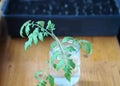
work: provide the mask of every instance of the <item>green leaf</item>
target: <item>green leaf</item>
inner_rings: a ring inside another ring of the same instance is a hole
[[[52,54],[52,55],[50,59],[50,61],[51,65],[54,61],[55,60],[56,60],[58,56],[59,56],[61,52],[58,50],[56,51]]]
[[[47,81],[48,79],[50,86],[54,86],[54,78],[50,75],[49,74],[46,78]]]
[[[52,23],[50,19],[47,24],[46,30],[47,29],[51,31],[55,30],[55,24]]]
[[[57,45],[57,43],[55,42],[53,42],[50,47],[50,50],[53,50]]]
[[[44,40],[42,32],[41,31],[38,35],[39,40],[42,41]]]
[[[64,37],[62,40],[62,43],[69,42],[67,41],[73,40],[73,37],[66,36],[68,37]]]
[[[33,34],[31,33],[28,37],[29,41],[31,39],[33,38]],[[31,41],[32,41],[33,40],[31,40]]]
[[[26,29],[25,27],[25,32],[27,36],[29,35],[30,27],[31,24],[27,24]]]
[[[36,86],[40,86],[40,82],[39,84],[38,82]]]
[[[23,30],[25,27],[23,24],[22,27],[20,29],[20,36],[24,38],[23,34]]]
[[[42,33],[45,35],[43,36],[48,36],[48,33],[46,32]]]
[[[65,73],[64,74],[65,78],[69,81],[71,80],[71,76],[72,72],[71,73],[72,69],[68,63],[66,63],[68,64],[64,66],[63,70]]]
[[[35,78],[39,81],[41,81],[41,78],[39,77]]]
[[[71,54],[70,54],[65,55],[69,58],[73,55]]]
[[[43,74],[42,73],[42,70],[39,71],[38,71],[34,74],[34,78],[36,78],[37,79],[39,75]]]
[[[20,36],[24,38],[23,33],[23,31],[27,25],[28,24],[32,21],[30,20],[27,21],[21,26],[20,31]]]
[[[51,26],[51,30],[55,30],[55,24],[52,23]]]
[[[37,35],[35,33],[33,36],[33,41],[36,46],[38,43]]]
[[[44,21],[37,21],[36,23],[40,25],[42,27],[44,27],[45,23]]]
[[[51,27],[51,25],[52,23],[50,19],[47,24],[47,28],[45,29],[50,29]]]
[[[71,75],[72,71],[71,73],[72,68],[68,65],[65,65],[63,69],[64,72],[66,73],[70,73]]]
[[[70,66],[74,69],[76,65],[75,64],[72,59],[68,59],[67,62],[68,65]]]
[[[71,74],[66,72],[64,75],[67,80],[70,81],[71,81]]]
[[[32,44],[32,38],[33,34],[30,34],[28,37],[28,41],[26,41],[24,46],[24,50],[27,51],[27,50]]]
[[[34,21],[31,22],[31,27],[34,28],[35,24],[34,26]]]
[[[38,43],[38,38],[37,37],[39,33],[39,29],[37,28],[36,27],[32,34],[33,41],[36,46]]]
[[[58,71],[61,67],[62,68],[64,64],[64,60],[59,60],[59,61],[56,66],[56,70]]]
[[[35,28],[33,32],[33,34],[38,34],[39,32],[39,28]]]
[[[92,54],[92,47],[90,42],[85,40],[80,40],[79,42],[81,47],[84,49],[87,54]]]
[[[25,42],[24,49],[26,52],[29,46],[30,47],[32,45],[31,41],[27,40],[29,41]]]
[[[46,86],[47,82],[44,80],[41,81],[41,86]]]
[[[43,32],[46,30],[42,27],[41,30]]]
[[[57,64],[53,64],[54,69],[56,69]]]
[[[65,52],[73,52],[77,50],[73,47],[73,46],[69,46],[65,48]]]

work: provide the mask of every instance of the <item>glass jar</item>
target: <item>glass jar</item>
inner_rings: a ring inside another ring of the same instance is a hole
[[[77,51],[72,52],[67,52],[64,54],[69,54],[69,53],[72,55],[68,58],[71,59],[72,59],[76,66],[75,69],[72,70],[71,79],[71,81],[69,81],[64,77],[64,73],[62,69],[58,70],[59,71],[55,70],[51,65],[50,69],[50,73],[54,78],[55,84],[58,86],[73,86],[74,85],[79,81],[80,77],[80,48],[79,44],[70,42],[66,42],[68,43],[63,43],[62,45],[64,48],[70,46],[75,47],[73,48]],[[60,49],[57,45],[56,43],[56,46],[51,50],[50,48],[50,54],[49,52],[50,55],[50,59],[51,57],[53,54],[53,53]],[[57,63],[60,59],[63,59],[59,56],[58,56],[55,62]],[[50,46],[51,48],[53,44],[54,43],[55,45],[56,42],[52,42]]]

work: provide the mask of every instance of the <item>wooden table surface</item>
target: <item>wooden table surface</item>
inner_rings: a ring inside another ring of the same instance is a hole
[[[49,56],[48,54],[49,50],[49,46],[50,44],[53,40],[50,38],[46,38],[44,42],[39,42],[39,44],[38,46],[34,46],[34,45],[26,52],[24,52],[23,48],[25,40],[24,39],[12,38],[7,39],[9,40],[2,42],[1,40],[0,43],[0,86],[35,86],[36,82],[36,79],[33,78],[35,72],[41,69],[44,69],[46,65],[45,62],[46,58],[47,60]],[[79,81],[75,86],[120,86],[120,48],[117,41],[116,37],[76,37],[79,39],[84,39],[88,40],[92,43],[93,49],[93,54],[87,58],[83,57],[85,56],[85,54],[82,50],[81,61],[81,77]]]

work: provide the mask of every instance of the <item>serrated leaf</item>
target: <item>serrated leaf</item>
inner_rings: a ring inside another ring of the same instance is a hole
[[[55,24],[52,23],[50,19],[47,24],[46,30],[47,29],[51,31],[55,30]]]
[[[32,45],[31,41],[27,40],[29,41],[25,42],[24,49],[26,52],[29,46],[30,47]]]
[[[66,73],[70,73],[71,75],[72,71],[71,73],[72,68],[68,65],[65,65],[63,69],[64,72]]]
[[[34,21],[33,22],[32,20],[31,25],[33,29],[35,25],[34,26]]]
[[[45,31],[43,27],[42,26],[41,30],[43,33]]]
[[[48,33],[47,32],[42,33],[45,34],[43,35],[47,37],[48,35]]]
[[[73,47],[73,46],[69,46],[65,48],[65,52],[73,52],[77,50]]]
[[[42,27],[44,27],[45,23],[44,21],[37,21],[36,23],[40,25]]]
[[[29,42],[31,43],[30,47],[32,44],[32,38],[29,38]]]
[[[65,73],[64,75],[67,80],[70,81],[71,81],[71,74],[69,73]]]
[[[45,84],[41,84],[40,86],[47,86]]]
[[[46,86],[47,82],[44,80],[41,81],[41,86]]]
[[[33,34],[31,33],[28,37],[28,39],[32,39]]]
[[[46,78],[47,81],[48,79],[50,86],[54,86],[54,78],[50,75],[49,74]]]
[[[57,72],[60,68],[62,68],[64,64],[64,60],[58,60],[60,61],[56,64],[56,68]]]
[[[39,29],[37,28],[36,27],[32,34],[32,38],[35,45],[39,44],[38,43],[38,39],[37,36],[39,32]],[[30,33],[30,35],[31,35],[31,34]]]
[[[57,43],[55,42],[53,42],[50,47],[50,50],[53,50],[57,45]]]
[[[33,41],[36,46],[38,43],[37,35],[35,33],[33,36]]]
[[[85,40],[80,40],[79,42],[81,47],[84,49],[87,54],[91,54],[92,52],[92,47],[90,42]]]
[[[51,27],[51,25],[52,23],[50,19],[47,24],[47,25],[46,29],[50,29]]]
[[[43,41],[44,38],[42,32],[40,32],[39,34],[38,32],[38,37],[40,41]]]
[[[35,34],[37,34],[39,33],[39,28],[35,28],[33,32],[33,36]]]
[[[36,78],[37,79],[39,75],[43,74],[42,73],[42,70],[38,71],[37,71],[34,76],[34,78]]]
[[[29,46],[28,42],[25,42],[24,49],[26,52],[27,50],[30,45]]]
[[[27,51],[27,50],[32,44],[32,35],[31,33],[28,37],[28,41],[26,43],[25,41],[24,50]]]
[[[23,30],[25,27],[23,24],[20,29],[20,36],[24,38],[23,34]]]
[[[67,56],[69,59],[72,55],[73,54],[67,54]]]
[[[57,64],[53,64],[54,69],[56,69]]]
[[[72,59],[68,59],[67,62],[68,65],[74,69],[75,68],[75,64]]]
[[[30,24],[27,24],[26,29],[25,27],[25,32],[28,37],[30,29]]]
[[[39,81],[41,81],[41,78],[39,77],[36,79]]]
[[[23,31],[27,25],[28,24],[32,21],[30,20],[27,21],[21,26],[20,31],[20,36],[24,38],[23,33]]]
[[[56,51],[52,54],[52,55],[50,59],[50,61],[51,65],[54,61],[55,60],[56,60],[58,56],[59,56],[61,52],[58,50]]]
[[[40,86],[40,82],[39,84],[38,82],[36,86]]]
[[[51,26],[51,30],[55,30],[55,24],[52,23]]]
[[[67,41],[73,40],[73,38],[68,36],[69,37],[65,37],[62,39],[62,43],[69,42]]]

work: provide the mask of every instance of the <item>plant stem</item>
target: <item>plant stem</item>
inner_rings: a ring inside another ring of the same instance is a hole
[[[40,81],[40,83],[43,79],[44,81],[44,78],[47,74],[49,67],[47,67]]]
[[[63,59],[64,57],[65,65],[67,63],[65,57],[65,52],[61,43],[58,37],[54,35],[56,34],[52,33],[54,32],[52,31],[49,32],[47,29],[44,28],[45,32],[47,33],[57,42],[62,54],[63,54]],[[49,65],[48,63],[49,66],[44,73],[41,81],[40,82],[42,81],[47,74],[47,72],[51,65],[50,60],[49,58]],[[39,27],[41,30],[41,26],[40,26],[36,24],[33,24]]]
[[[55,39],[55,40],[58,44],[61,50],[61,51],[65,57],[65,53],[61,43],[58,38],[58,37],[55,36],[52,30],[50,34],[49,30],[48,32],[47,29],[44,28],[45,31],[54,39]],[[36,24],[33,25],[35,25],[41,29],[41,26],[40,26]]]
[[[53,34],[53,38],[55,38],[55,39],[58,44],[60,48],[62,53],[63,53],[64,56],[65,54],[65,53],[62,45],[59,39],[58,40],[58,36],[57,38],[53,33],[52,36]]]

